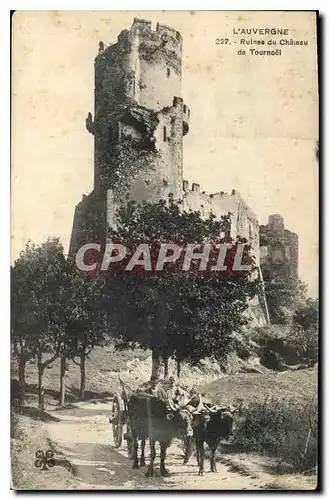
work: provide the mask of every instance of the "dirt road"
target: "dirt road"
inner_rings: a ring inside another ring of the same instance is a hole
[[[197,476],[198,470],[194,456],[188,465],[183,465],[182,452],[179,441],[174,442],[167,452],[167,465],[171,477],[165,478],[159,477],[159,456],[156,460],[156,466],[155,477],[146,479],[144,467],[137,470],[132,469],[132,463],[127,455],[126,444],[124,440],[120,449],[115,449],[113,445],[112,432],[108,419],[111,409],[111,403],[98,403],[96,404],[86,404],[80,407],[53,412],[60,421],[46,423],[47,429],[52,447],[59,456],[63,455],[72,464],[72,472],[81,483],[81,489],[137,489],[141,490],[152,489],[188,490],[196,489],[227,490],[254,490],[263,489],[265,485],[264,481],[256,477],[245,476],[240,473],[230,471],[228,466],[221,463],[217,464],[218,473],[209,473],[209,464],[207,460],[204,476]]]

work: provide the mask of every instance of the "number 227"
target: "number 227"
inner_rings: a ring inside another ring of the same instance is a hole
[[[218,45],[223,44],[227,44],[229,43],[229,39],[227,38],[216,38],[215,43]]]

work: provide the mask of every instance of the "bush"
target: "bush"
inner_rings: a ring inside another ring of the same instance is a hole
[[[295,326],[290,333],[286,340],[286,342],[296,353],[298,360],[311,366],[315,364],[318,360],[318,333],[317,328],[311,327],[306,329],[301,327]]]
[[[261,363],[268,368],[275,370],[279,369],[282,362],[289,365],[305,364],[312,367],[317,361],[318,353],[318,333],[316,327],[305,328],[295,324],[288,327],[273,325],[254,329],[251,334],[251,338],[255,342],[262,348],[261,359]]]
[[[318,408],[314,401],[299,403],[291,399],[281,400],[269,398],[259,402],[255,402],[245,410],[244,415],[238,423],[234,432],[234,441],[241,451],[259,453],[279,458],[294,466],[294,472],[300,472],[310,471],[317,466],[317,428]]]
[[[317,329],[318,325],[319,307],[318,299],[313,299],[309,298],[304,305],[298,308],[295,312],[293,319],[293,323],[307,330],[312,327]]]

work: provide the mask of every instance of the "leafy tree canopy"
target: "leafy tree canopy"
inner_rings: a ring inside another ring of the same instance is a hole
[[[240,273],[229,272],[224,274],[207,270],[199,271],[199,261],[195,261],[189,271],[182,271],[181,260],[165,265],[163,271],[124,272],[120,266],[111,270],[106,275],[108,302],[119,344],[130,345],[137,343],[144,348],[159,349],[163,355],[173,356],[180,360],[187,360],[194,364],[209,355],[221,360],[228,353],[232,333],[247,322],[247,311],[249,302],[259,291],[259,282],[257,277],[251,278],[256,269],[250,248],[247,244],[244,258],[252,265],[252,271]],[[161,243],[171,242],[183,246],[187,243],[233,243],[233,253],[228,252],[227,263],[231,260],[237,243],[247,241],[239,239],[235,242],[230,238],[230,216],[226,215],[217,220],[213,214],[203,218],[200,212],[188,212],[182,209],[179,203],[161,201],[157,203],[143,203],[139,205],[132,202],[118,211],[118,221],[116,230],[110,228],[108,237],[113,241],[121,243],[134,250],[139,243],[150,243],[153,250],[158,250]],[[212,265],[217,261],[213,254],[210,258]]]
[[[64,310],[67,276],[67,267],[62,245],[56,237],[37,246],[28,242],[11,269],[11,278],[12,296],[11,305],[12,337],[13,342],[25,341],[26,345],[30,347],[31,355],[35,354],[36,346],[44,352],[52,352],[57,345],[65,327],[65,314]]]

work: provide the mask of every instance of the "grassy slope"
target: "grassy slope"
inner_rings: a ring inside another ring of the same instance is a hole
[[[86,399],[101,398],[109,396],[121,390],[119,379],[119,373],[122,380],[134,388],[142,382],[149,380],[151,369],[151,358],[150,351],[144,351],[140,349],[121,351],[115,351],[111,345],[103,348],[96,347],[91,353],[86,363]],[[181,380],[182,384],[196,385],[216,379],[222,374],[218,364],[207,361],[199,368],[190,368],[184,364],[182,368]],[[46,407],[48,403],[55,404],[58,399],[60,364],[58,359],[45,370],[44,379]],[[66,402],[73,402],[77,400],[80,382],[80,371],[78,366],[69,360],[65,379],[66,393]],[[27,392],[30,396],[30,404],[35,405],[37,389],[36,385],[37,379],[37,364],[29,362],[26,367],[26,381],[29,386]],[[13,378],[18,378],[17,364],[14,359],[11,366]],[[175,363],[171,362],[170,369],[172,374],[176,373]]]
[[[118,352],[114,352],[112,347],[106,347],[104,348],[96,348],[90,355],[86,363],[86,399],[107,397],[120,390],[120,385],[118,377],[118,373],[125,373],[128,363],[137,358],[141,362],[150,354],[141,350]],[[58,358],[54,363],[45,370],[44,378],[45,394],[46,403],[53,404],[58,399],[60,364]],[[80,383],[80,370],[78,366],[71,361],[68,361],[68,370],[65,378],[66,394],[66,402],[73,402],[78,400],[78,394]],[[34,363],[29,362],[26,367],[26,381],[29,386],[28,393],[31,394],[30,400],[36,399],[37,365]],[[11,369],[13,378],[18,378],[17,363],[12,361]],[[128,383],[132,383],[139,378],[137,372],[133,375],[123,377]]]
[[[290,465],[293,472],[304,472],[315,473],[317,461],[317,427],[316,420],[317,369],[304,369],[304,370],[281,372],[268,372],[260,374],[236,374],[202,386],[202,389],[212,401],[219,403],[234,403],[237,399],[244,400],[244,410],[242,415],[236,419],[236,427],[233,434],[233,441],[232,445],[235,451],[243,451],[248,454],[254,453],[273,457]]]
[[[297,400],[301,400],[315,397],[317,393],[317,381],[318,375],[316,369],[307,369],[303,370],[282,372],[272,372],[268,371],[265,373],[235,374],[206,384],[201,387],[210,399],[218,403],[232,402],[236,399],[242,399],[247,402],[251,402],[263,399],[267,396],[274,396],[278,398],[293,398]]]
[[[273,372],[266,370],[262,373],[238,373],[221,377],[219,368],[208,363],[202,370],[183,367],[182,379],[183,383],[195,384],[209,396],[215,402],[222,403],[231,402],[237,399],[242,399],[247,402],[262,399],[267,396],[292,397],[298,400],[315,396],[317,392],[317,370],[310,369],[282,372]],[[150,372],[150,353],[140,350],[114,351],[111,346],[103,348],[96,348],[91,354],[86,364],[87,383],[86,399],[108,396],[120,390],[119,372],[123,380],[134,387],[148,379]],[[59,378],[59,359],[45,371],[44,382],[46,390],[46,400],[53,402],[58,398]],[[77,400],[80,378],[79,367],[70,361],[65,383],[68,403]],[[26,370],[26,382],[32,386],[32,392],[36,392],[37,370],[36,364],[28,363]],[[17,378],[17,364],[12,362],[12,376]]]

